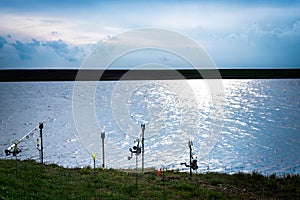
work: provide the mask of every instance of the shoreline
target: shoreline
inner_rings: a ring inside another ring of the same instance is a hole
[[[54,164],[41,164],[31,160],[22,161],[16,160],[0,160],[0,178],[1,182],[0,193],[0,199],[200,199],[296,199],[300,198],[299,187],[300,175],[291,175],[279,178],[273,175],[266,177],[254,172],[251,174],[239,173],[231,175],[219,173],[198,174],[194,174],[191,178],[188,173],[183,173],[175,171],[163,171],[163,175],[154,170],[142,174],[138,174],[111,169],[94,169],[90,167],[82,168],[74,168],[70,169],[61,167]]]
[[[220,69],[216,70],[212,69],[195,70],[191,69],[169,70],[100,70],[86,69],[82,70],[76,69],[4,69],[0,70],[0,82],[27,81],[99,81],[107,81],[130,80],[166,80],[189,79],[296,79],[300,78],[300,68],[296,69]],[[80,77],[77,75],[80,70]]]

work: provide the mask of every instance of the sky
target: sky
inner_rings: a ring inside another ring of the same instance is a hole
[[[91,52],[99,45],[113,37],[131,30],[148,27],[152,27],[171,30],[184,35],[195,41],[205,49],[218,68],[300,68],[300,1],[210,1],[117,1],[67,0],[63,1],[55,0],[44,1],[24,0],[0,0],[0,69],[29,69],[34,68],[45,69],[56,68],[60,69],[79,68]],[[170,53],[158,51],[141,51],[125,56],[120,62],[115,64],[115,68],[129,68],[134,65],[155,62],[179,68],[187,68],[186,63]]]

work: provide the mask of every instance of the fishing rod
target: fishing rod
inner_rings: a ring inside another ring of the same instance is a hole
[[[133,156],[133,154],[136,154],[136,156],[140,155],[142,152],[142,168],[143,170],[141,171],[144,171],[144,138],[145,124],[141,124],[141,132],[142,130],[140,137],[137,137],[137,138],[134,142],[133,148],[129,148],[129,151],[132,153],[130,154],[132,155],[128,156],[128,160],[130,160]],[[139,136],[139,131],[138,134]]]
[[[194,155],[192,151],[193,142],[190,140],[188,141],[188,145],[190,152],[189,160],[190,159],[189,164],[185,163],[187,162],[181,163],[179,164],[184,165],[185,165],[185,166],[190,168],[190,179],[192,176],[192,170],[197,170],[198,168],[197,162],[197,158]]]
[[[141,124],[141,131],[142,129],[141,139],[138,137],[134,142],[134,144],[132,148],[129,148],[129,150],[131,154],[132,155],[128,156],[128,160],[132,159],[134,153],[136,157],[136,174],[135,172],[136,180],[136,191],[138,188],[138,157],[142,152],[142,172],[144,172],[144,136],[145,124]]]
[[[6,156],[8,156],[12,154],[13,156],[17,156],[22,150],[18,148],[18,145],[23,141],[33,135],[39,130],[40,130],[40,132],[41,144],[40,144],[39,143],[37,139],[37,149],[39,150],[40,154],[41,161],[43,164],[43,149],[42,130],[44,126],[43,124],[48,120],[46,119],[42,121],[35,127],[21,138],[12,144],[12,145],[7,148],[6,148],[4,152],[5,152]],[[39,149],[39,144],[41,146]]]
[[[130,160],[133,156],[134,153],[136,156],[136,170],[135,174],[136,180],[136,191],[138,188],[138,156],[141,152],[140,139],[138,138],[134,141],[134,145],[132,149],[131,147],[129,150],[131,152],[131,156],[128,156],[128,160]]]

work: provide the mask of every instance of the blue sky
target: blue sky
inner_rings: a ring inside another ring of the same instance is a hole
[[[82,62],[98,44],[118,34],[134,29],[148,27],[155,27],[173,30],[188,36],[203,46],[219,68],[300,68],[300,2],[296,1],[239,1],[129,1],[73,1],[69,0],[65,1],[0,0],[0,68],[79,68]],[[123,59],[122,64],[116,67],[131,67],[133,59],[139,64],[150,62],[156,62],[177,67],[187,67],[175,57],[166,53],[141,52]]]

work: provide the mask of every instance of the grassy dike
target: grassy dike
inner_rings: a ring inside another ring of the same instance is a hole
[[[165,172],[165,181],[162,181],[162,177],[157,175],[156,171],[151,170],[143,175],[138,175],[138,187],[136,191],[136,178],[134,173],[111,169],[106,170],[87,168],[66,169],[53,164],[49,165],[40,164],[33,161],[0,160],[0,199],[95,199],[300,199],[300,176],[287,176],[283,178],[278,178],[274,176],[266,177],[256,173],[250,174],[246,174],[240,173],[231,175],[215,173],[201,174],[194,174],[191,181],[188,173],[183,173],[172,171]]]

